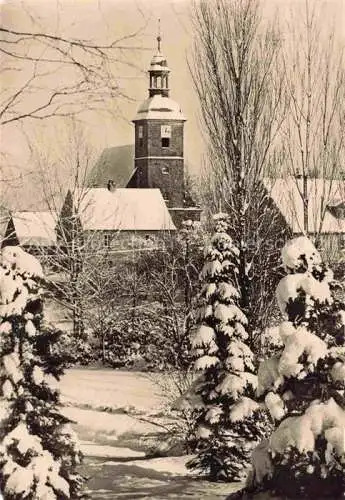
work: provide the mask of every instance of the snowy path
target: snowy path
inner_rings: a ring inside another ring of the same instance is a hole
[[[154,382],[144,374],[101,369],[71,369],[66,374],[60,384],[64,405],[64,414],[76,422],[74,426],[82,443],[82,449],[86,457],[81,470],[90,478],[87,485],[92,500],[125,499],[144,499],[161,500],[178,498],[182,500],[202,500],[223,499],[231,492],[240,488],[242,484],[217,484],[192,478],[184,465],[188,457],[183,456],[173,457],[147,458],[146,454],[152,444],[163,438],[159,427],[146,421],[151,420],[159,422],[162,417],[163,398]]]
[[[88,484],[91,496],[93,500],[118,499],[144,499],[161,500],[178,498],[182,500],[204,500],[223,499],[232,491],[236,491],[240,486],[231,484],[214,484],[203,481],[197,481],[175,473],[157,470],[157,464],[151,463],[160,459],[154,459],[150,461],[133,461],[129,463],[105,462],[93,460],[89,460],[85,468],[86,473],[92,477]]]

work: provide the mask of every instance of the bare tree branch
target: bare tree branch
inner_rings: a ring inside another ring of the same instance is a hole
[[[52,32],[41,23],[31,15],[27,6],[25,11],[28,16],[29,30],[20,30],[8,23],[0,26],[0,52],[2,59],[3,91],[0,106],[0,123],[4,125],[33,118],[42,119],[57,115],[62,116],[77,114],[89,109],[109,109],[108,100],[127,97],[121,86],[121,77],[142,71],[137,64],[137,55],[146,48],[139,42],[148,21],[142,14],[142,25],[128,34],[116,36],[109,34],[107,42],[84,39]]]

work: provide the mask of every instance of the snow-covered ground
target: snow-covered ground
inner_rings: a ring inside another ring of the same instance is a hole
[[[217,484],[201,480],[192,476],[185,466],[188,456],[164,456],[151,458],[156,449],[167,450],[169,424],[173,423],[170,416],[165,414],[166,400],[160,389],[160,384],[155,383],[155,376],[161,379],[162,375],[149,376],[145,374],[103,369],[70,369],[60,382],[65,415],[75,422],[74,426],[79,436],[85,456],[85,460],[82,470],[90,478],[87,485],[91,498],[95,500],[106,499],[143,499],[162,500],[175,498],[184,499],[207,500],[224,498],[231,492],[241,488],[241,483]]]
[[[62,398],[66,401],[72,403],[77,402],[79,407],[81,405],[89,406],[93,408],[103,408],[107,407],[115,409],[120,408],[128,408],[131,406],[137,410],[152,411],[161,407],[162,403],[162,396],[158,387],[154,382],[155,377],[161,377],[161,374],[156,374],[152,376],[130,372],[108,369],[84,369],[71,369],[67,371],[61,383]]]

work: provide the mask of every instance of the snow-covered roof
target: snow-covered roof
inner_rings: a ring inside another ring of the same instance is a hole
[[[84,191],[74,192],[74,203],[80,217],[82,226],[84,230],[114,230],[137,231],[159,231],[174,230],[176,229],[159,189],[148,189],[120,188],[110,191],[106,188],[92,188]]]
[[[139,107],[135,116],[134,121],[146,119],[153,119],[176,120],[181,120],[185,121],[186,119],[178,103],[168,97],[163,96],[157,94],[145,100]]]
[[[324,214],[321,233],[345,233],[345,218],[336,217],[327,207],[332,207],[335,199],[339,205],[340,200],[345,201],[345,180],[333,180],[317,178],[315,179],[308,179],[308,196],[309,200],[308,209],[308,216],[309,232],[319,232],[321,218]],[[302,198],[303,188],[303,180],[292,177],[286,177],[275,179],[264,178],[264,184],[268,192],[295,235],[303,233],[303,202]]]
[[[11,217],[15,233],[13,236],[16,236],[20,245],[28,245],[51,246],[56,245],[56,234],[55,229],[57,217],[55,213],[48,211],[20,211],[12,213]],[[6,238],[12,235],[6,234]]]

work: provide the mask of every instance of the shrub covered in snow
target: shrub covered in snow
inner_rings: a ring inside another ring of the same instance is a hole
[[[59,334],[53,331],[41,330],[42,304],[40,281],[43,277],[41,266],[36,259],[18,247],[7,247],[2,250],[2,258],[0,268],[0,292],[1,296],[0,313],[0,391],[2,398],[0,412],[0,488],[6,500],[30,499],[35,500],[47,500],[76,498],[83,479],[74,471],[81,458],[76,437],[67,419],[59,413],[59,394],[54,383],[63,370],[63,361],[54,351],[54,345]]]
[[[186,331],[186,320],[183,309],[176,304],[173,315],[167,314],[162,305],[158,303],[151,303],[146,309],[143,305],[138,311],[117,310],[105,318],[99,328],[95,330],[94,335],[99,341],[99,345],[95,349],[103,363],[112,367],[122,367],[155,371],[171,368],[179,368],[187,366],[190,359],[189,341]]]
[[[282,252],[283,263],[287,274],[280,282],[277,289],[277,299],[285,320],[278,329],[283,345],[279,354],[265,361],[260,365],[258,375],[258,395],[264,398],[267,407],[276,423],[276,427],[267,443],[265,462],[270,464],[263,474],[261,460],[254,462],[254,482],[259,483],[261,487],[292,498],[340,498],[345,492],[345,306],[332,294],[333,280],[332,273],[325,265],[313,244],[306,237],[299,237],[287,243]]]
[[[59,338],[54,346],[54,353],[64,359],[66,367],[77,366],[86,366],[99,363],[100,355],[99,342],[90,334],[85,333],[83,338],[74,336],[72,332],[64,331],[57,332]]]
[[[265,415],[253,398],[257,384],[253,355],[246,343],[248,336],[246,331],[247,319],[238,306],[239,298],[236,282],[238,251],[227,232],[228,226],[226,214],[216,214],[215,219],[215,231],[210,244],[205,251],[205,261],[201,274],[204,283],[200,298],[199,325],[190,339],[195,358],[194,367],[200,374],[184,398],[183,405],[189,405],[195,416],[194,431],[196,458],[189,462],[189,467],[206,473],[211,480],[242,480],[245,476],[252,446],[266,433],[268,421]]]

